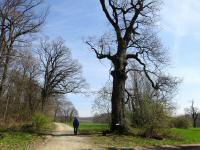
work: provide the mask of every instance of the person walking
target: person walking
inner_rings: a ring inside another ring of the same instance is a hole
[[[79,121],[78,121],[77,117],[74,117],[73,123],[74,131],[74,135],[77,135],[79,125]]]

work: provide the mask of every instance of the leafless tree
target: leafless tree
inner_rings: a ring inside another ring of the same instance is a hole
[[[109,33],[103,35],[100,39],[90,38],[86,42],[94,53],[98,59],[107,59],[111,61],[113,66],[113,71],[110,72],[113,78],[113,83],[112,100],[111,98],[112,106],[112,118],[111,131],[120,130],[126,130],[126,123],[124,109],[125,111],[125,85],[127,77],[127,73],[134,70],[136,68],[129,68],[130,62],[133,62],[140,66],[139,70],[143,71],[146,77],[149,81],[154,89],[158,90],[160,86],[157,82],[157,74],[159,74],[161,70],[161,66],[166,64],[168,60],[166,54],[166,52],[157,36],[156,25],[158,18],[158,12],[160,8],[161,0],[106,0],[99,0],[103,11],[113,30]]]
[[[83,87],[85,84],[85,80],[82,78],[81,73],[81,67],[78,63],[77,60],[72,59],[71,53],[69,49],[64,45],[64,41],[62,39],[58,39],[51,42],[46,41],[42,41],[40,45],[40,47],[37,52],[38,52],[41,64],[42,69],[43,81],[42,94],[41,92],[42,98],[42,110],[44,110],[44,107],[46,102],[50,96],[54,96],[57,94],[63,94],[80,92],[80,91]]]
[[[186,114],[190,115],[193,121],[193,127],[196,128],[197,126],[197,120],[199,116],[200,111],[199,110],[198,108],[194,106],[194,102],[192,99],[192,104],[189,108],[185,108],[185,110]]]
[[[61,107],[63,106],[64,99],[61,98],[63,97],[61,97],[58,95],[57,95],[54,100],[55,109],[54,112],[54,121],[56,121],[58,115],[62,116],[62,111]]]
[[[10,62],[13,57],[18,46],[25,42],[31,34],[36,33],[40,30],[45,21],[46,15],[46,9],[43,13],[39,7],[42,4],[43,0],[3,0],[1,1],[0,2],[0,96],[2,96],[6,82]]]
[[[171,100],[176,93],[180,80],[174,77],[168,76],[163,76],[158,77],[157,83],[161,86],[159,90],[155,90],[147,79],[144,73],[140,71],[129,72],[129,84],[126,85],[127,95],[127,107],[128,111],[131,115],[131,121],[134,125],[139,126],[143,126],[149,124],[148,121],[154,119],[158,120],[161,119],[163,124],[167,124],[166,123],[164,119],[168,120],[164,116],[169,116],[173,112],[174,108],[173,104]],[[151,105],[153,106],[157,106],[159,110],[159,112],[154,107],[154,111],[151,111]],[[136,71],[137,66],[134,66],[134,67]],[[158,113],[161,112],[161,114]]]
[[[72,121],[73,117],[78,115],[78,112],[72,102],[68,100],[62,95],[57,95],[55,99],[55,103],[54,101],[56,108],[55,106],[54,120],[58,119],[59,117],[61,121]]]
[[[11,65],[8,77],[7,87],[4,93],[4,97],[6,98],[1,101],[1,110],[3,115],[4,121],[7,121],[8,119],[29,120],[30,120],[32,115],[36,111],[39,104],[40,88],[38,82],[39,69],[39,65],[36,60],[33,56],[31,52],[20,50],[20,53],[16,54],[16,58]]]
[[[33,55],[31,52],[27,51],[21,51],[19,55],[19,63],[21,64],[18,70],[21,70],[22,74],[26,79],[25,81],[25,85],[21,91],[25,91],[23,92],[26,93],[25,98],[27,102],[29,111],[30,113],[30,117],[36,111],[39,104],[38,95],[40,91],[39,87],[39,83],[38,82],[40,73],[39,71],[40,67],[38,61]]]
[[[100,116],[102,115],[106,117],[104,117],[106,121],[106,122],[110,124],[111,118],[110,116],[111,112],[111,102],[112,90],[112,86],[111,88],[110,84],[108,84],[106,85],[98,91],[97,95],[92,106],[92,111],[96,113],[96,115]]]

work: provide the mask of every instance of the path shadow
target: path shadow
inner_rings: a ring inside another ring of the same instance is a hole
[[[200,150],[200,146],[176,146],[172,147],[158,147],[147,149],[148,150]]]
[[[198,146],[194,146],[196,145],[192,146],[176,146],[162,147],[158,147],[144,148],[108,148],[108,150],[200,150],[200,145]]]
[[[48,132],[37,132],[38,135],[47,136],[59,136],[57,137],[61,136],[59,137],[64,136],[88,136],[92,135],[88,133],[84,133],[75,135],[72,133],[65,133],[61,132],[63,133],[59,132],[50,132],[52,133]]]

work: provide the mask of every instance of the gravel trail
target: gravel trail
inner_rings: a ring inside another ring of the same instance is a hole
[[[48,136],[46,142],[36,148],[35,150],[88,150],[92,149],[92,147],[89,142],[88,143],[87,137],[78,135],[76,136],[73,135],[73,128],[65,124],[59,123],[55,123],[56,125],[56,130],[52,133],[57,136]]]

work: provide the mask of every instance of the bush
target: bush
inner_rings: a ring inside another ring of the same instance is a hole
[[[50,119],[48,117],[41,113],[37,113],[35,114],[34,115],[32,121],[33,121],[33,125],[36,131],[37,130],[47,130],[51,128],[52,123]]]
[[[161,140],[166,137],[167,133],[168,135],[168,130],[165,130],[169,128],[169,121],[170,109],[163,104],[162,102],[145,99],[147,100],[143,101],[143,112],[140,112],[135,115],[135,118],[139,118],[137,119],[135,124],[140,126],[144,129],[143,130],[141,134],[143,137],[159,139]]]
[[[184,116],[180,116],[178,117],[172,118],[171,123],[171,127],[176,128],[188,128],[192,126],[191,120],[187,118]]]

